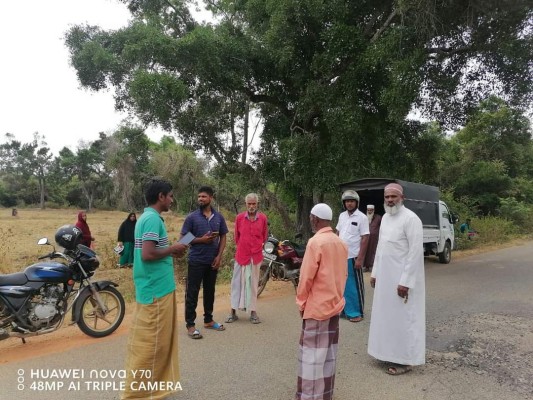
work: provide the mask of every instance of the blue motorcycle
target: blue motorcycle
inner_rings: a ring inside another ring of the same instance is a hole
[[[15,337],[21,338],[24,343],[25,338],[50,333],[58,329],[62,324],[68,312],[72,310],[71,324],[76,323],[85,334],[94,337],[103,337],[113,333],[120,325],[125,315],[125,303],[122,295],[116,288],[117,284],[110,281],[91,282],[91,278],[100,264],[97,255],[92,249],[80,244],[82,235],[80,230],[72,225],[64,225],[55,234],[55,242],[64,248],[63,252],[56,251],[55,247],[45,238],[39,239],[38,244],[52,246],[52,252],[38,258],[39,260],[50,259],[26,267],[24,271],[0,276],[0,340]]]

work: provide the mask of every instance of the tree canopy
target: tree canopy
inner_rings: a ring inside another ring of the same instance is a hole
[[[411,179],[417,177],[408,163],[417,159],[420,146],[428,137],[425,128],[406,119],[414,107],[446,128],[459,126],[488,93],[495,93],[520,110],[532,103],[532,12],[529,2],[522,0],[503,1],[457,0],[438,1],[420,0],[373,1],[261,0],[208,0],[208,7],[218,19],[216,23],[201,24],[193,20],[184,0],[136,0],[126,2],[134,18],[130,25],[115,31],[106,31],[94,26],[75,26],[66,34],[66,43],[71,53],[71,61],[83,86],[95,90],[115,88],[117,108],[129,110],[147,123],[156,123],[175,134],[186,144],[204,152],[229,169],[238,163],[245,148],[248,109],[256,109],[264,122],[260,149],[254,158],[257,171],[269,180],[279,181],[299,199],[300,221],[305,224],[312,199],[333,188],[342,180],[379,173]]]

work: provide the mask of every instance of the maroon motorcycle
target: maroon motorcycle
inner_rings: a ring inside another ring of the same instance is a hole
[[[305,246],[289,240],[280,241],[271,234],[263,247],[263,261],[261,266],[258,287],[258,296],[262,293],[269,279],[275,280],[288,281],[292,282],[296,290],[299,281],[300,269],[305,251]],[[302,235],[298,234],[295,239],[301,239]]]

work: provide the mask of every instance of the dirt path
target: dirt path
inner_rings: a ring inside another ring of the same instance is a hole
[[[100,342],[112,340],[118,336],[125,335],[129,332],[131,320],[135,306],[134,302],[126,304],[126,313],[123,321],[121,325],[112,335],[102,338],[93,338],[88,336],[81,332],[77,325],[68,325],[67,320],[71,317],[68,315],[63,326],[53,333],[27,338],[24,345],[20,339],[12,338],[0,342],[0,364],[2,364],[29,359],[49,354],[67,351],[71,349],[80,347],[92,344],[96,341]],[[282,296],[294,294],[291,284],[284,282],[275,282],[269,281],[264,293],[260,296],[260,300],[276,298]],[[215,305],[215,312],[217,317],[221,319],[227,314],[229,307],[229,285],[226,284],[217,286],[217,299]],[[183,320],[183,303],[179,303],[178,324]],[[182,293],[178,287],[178,297],[182,299]],[[199,307],[201,307],[201,301],[199,301]]]

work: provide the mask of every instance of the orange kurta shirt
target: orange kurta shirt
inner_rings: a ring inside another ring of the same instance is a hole
[[[345,301],[343,296],[347,277],[346,261],[348,253],[347,245],[333,232],[331,226],[319,230],[308,242],[300,273],[300,278],[297,291],[296,302],[305,319],[326,320],[340,313],[344,307]]]

